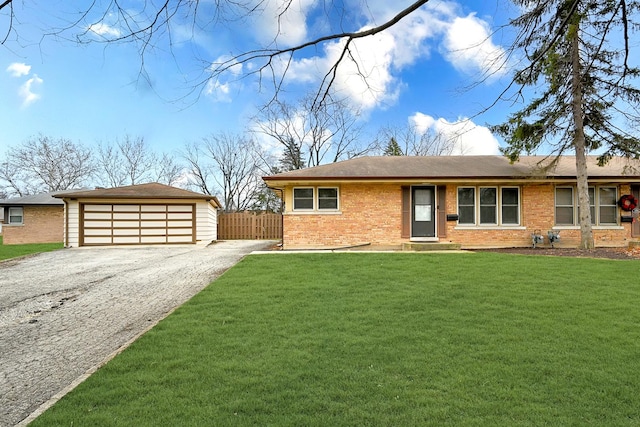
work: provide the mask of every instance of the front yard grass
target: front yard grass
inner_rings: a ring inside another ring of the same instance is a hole
[[[640,421],[640,309],[639,262],[483,253],[455,254],[294,254],[249,256],[150,331],[38,418],[32,426],[73,425],[331,426],[500,425],[638,425]]]
[[[63,248],[63,243],[29,244],[3,245],[3,236],[0,236],[0,260],[2,260],[43,252],[51,251]]]

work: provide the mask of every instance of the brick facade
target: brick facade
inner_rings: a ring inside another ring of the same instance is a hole
[[[370,184],[356,184],[354,185],[341,185],[339,194],[340,208],[340,213],[313,214],[309,213],[300,214],[288,212],[283,215],[283,247],[338,247],[360,245],[369,243],[378,246],[401,244],[401,198],[402,194],[400,185]],[[293,203],[286,203],[288,207]]]
[[[15,225],[3,224],[3,244],[9,244],[42,243],[52,243],[63,242],[63,236],[64,210],[63,206],[31,206],[25,205],[23,208],[23,225]]]
[[[362,245],[384,248],[397,248],[411,239],[402,237],[402,184],[347,184],[325,184],[321,186],[335,186],[339,188],[339,212],[317,213],[304,213],[292,212],[292,188],[285,189],[285,203],[286,209],[283,220],[283,245],[285,249],[304,248],[337,248]],[[516,186],[520,187],[520,226],[460,226],[455,220],[444,223],[446,230],[438,230],[439,241],[456,243],[465,248],[500,247],[531,247],[531,235],[536,229],[546,236],[548,230],[560,231],[561,240],[556,247],[577,247],[580,241],[580,231],[578,227],[555,227],[555,188],[553,184],[537,183]],[[631,239],[631,223],[622,223],[618,225],[602,227],[594,226],[595,246],[626,247]],[[457,184],[438,185],[438,191],[446,191],[446,214],[457,214]],[[618,195],[630,193],[630,185],[619,185]]]

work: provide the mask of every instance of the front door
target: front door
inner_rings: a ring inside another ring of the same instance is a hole
[[[411,238],[436,238],[436,219],[435,186],[421,186],[419,187],[412,187],[411,197],[412,203],[412,223]]]

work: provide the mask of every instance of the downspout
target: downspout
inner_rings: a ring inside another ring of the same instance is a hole
[[[279,188],[271,187],[268,186],[266,187],[275,192],[277,191],[280,192],[280,196],[281,204],[280,208],[281,220],[281,226],[280,245],[279,245],[282,250],[284,249],[284,190],[283,188]]]
[[[281,231],[280,242],[281,240],[280,246],[281,250],[284,250],[284,189],[278,189],[279,192],[280,190],[281,195],[280,200],[281,198],[280,214],[281,212]]]

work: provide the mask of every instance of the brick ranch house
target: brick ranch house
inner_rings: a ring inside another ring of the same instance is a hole
[[[64,203],[59,199],[53,197],[56,193],[54,192],[1,200],[0,207],[3,208],[2,231],[4,244],[47,243],[63,242],[63,225]]]
[[[522,157],[520,161],[513,164],[504,156],[445,156],[429,157],[386,156],[382,157],[365,157],[262,177],[268,187],[274,190],[284,201],[282,245],[284,249],[365,247],[396,249],[417,243],[445,243],[463,248],[504,247],[526,247],[532,245],[532,235],[544,236],[543,245],[549,245],[548,232],[559,233],[558,247],[577,247],[580,241],[575,156],[562,156],[554,167],[546,169],[550,159],[540,156]],[[640,238],[637,210],[628,210],[629,204],[620,203],[630,195],[640,197],[640,161],[614,157],[606,166],[598,167],[596,157],[588,157],[590,201],[595,243],[597,247],[623,247]]]

